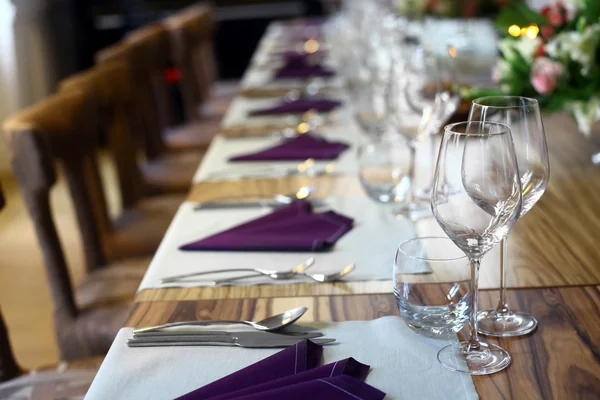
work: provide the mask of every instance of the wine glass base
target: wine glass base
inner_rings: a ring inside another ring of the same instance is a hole
[[[396,216],[403,216],[407,217],[412,221],[416,221],[425,218],[434,216],[432,212],[431,207],[428,203],[406,203],[404,204],[396,205],[393,210]]]
[[[523,312],[515,311],[505,314],[498,313],[496,310],[484,310],[478,314],[478,332],[487,336],[502,337],[510,337],[526,335],[534,330],[537,326],[537,321],[532,315]]]
[[[488,375],[502,370],[509,366],[511,362],[511,358],[508,352],[502,348],[496,345],[485,343],[480,343],[478,350],[467,350],[469,346],[469,342],[460,342],[460,343],[449,345],[441,349],[438,353],[437,357],[440,363],[446,368],[452,371],[472,375]]]

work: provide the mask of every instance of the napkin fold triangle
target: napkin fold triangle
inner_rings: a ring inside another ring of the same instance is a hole
[[[235,156],[229,159],[229,161],[295,161],[293,160],[302,161],[311,158],[317,160],[330,160],[336,158],[349,147],[346,143],[335,141],[329,141],[323,137],[312,135],[307,133],[291,139],[287,139],[279,144],[257,152]]]
[[[248,222],[200,240],[184,245],[179,249],[189,251],[325,251],[332,247],[339,238],[352,229],[353,219],[331,211],[314,214],[311,204],[307,201],[301,200],[280,208],[267,215]]]
[[[386,394],[365,383],[370,367],[351,358],[341,360],[322,366],[318,366],[321,362],[323,347],[308,340],[303,340],[269,357],[203,387],[181,396],[176,400],[229,400],[233,399],[252,400],[258,399],[273,400],[277,399],[296,400],[305,399],[354,400],[358,398],[365,400],[382,400]]]
[[[254,116],[277,115],[286,114],[301,114],[309,111],[324,112],[329,112],[340,106],[342,104],[340,101],[320,98],[316,99],[306,98],[301,98],[296,100],[283,102],[275,106],[251,111],[249,115]]]

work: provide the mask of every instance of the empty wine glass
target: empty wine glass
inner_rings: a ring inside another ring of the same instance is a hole
[[[457,75],[456,60],[456,48],[450,43],[443,54],[437,54],[438,69],[440,88],[436,101],[436,113],[432,116],[430,132],[431,143],[432,163],[434,168],[439,148],[437,138],[441,136],[441,129],[455,113],[461,100]],[[424,199],[430,199],[433,185],[433,175],[430,184],[422,189],[416,192],[418,197]]]
[[[477,324],[478,290],[478,278],[480,263],[483,256],[505,237],[519,216],[522,202],[522,190],[513,141],[509,127],[503,124],[491,122],[460,122],[445,127],[435,172],[435,178],[431,206],[436,220],[449,237],[467,256],[471,263],[472,308],[469,314],[471,329],[469,340],[444,347],[438,354],[438,360],[447,368],[453,371],[476,375],[490,374],[502,370],[510,364],[511,358],[507,351],[498,346],[479,341]],[[448,184],[442,185],[442,176]],[[451,187],[452,193],[446,188]]]
[[[542,196],[548,184],[550,171],[546,140],[538,102],[534,99],[512,96],[491,96],[474,100],[471,107],[469,119],[473,121],[493,121],[507,124],[510,128],[516,147],[516,153],[523,195],[523,205],[520,213],[520,217],[526,214]],[[479,314],[479,331],[487,335],[504,337],[524,335],[534,330],[537,325],[537,321],[531,314],[520,311],[514,311],[509,308],[506,296],[506,271],[508,266],[507,247],[507,237],[501,243],[500,282],[500,298],[496,309],[485,310]]]
[[[414,184],[416,160],[416,145],[432,133],[434,117],[438,111],[441,90],[439,78],[438,61],[434,55],[419,44],[410,41],[404,44],[403,55],[403,60],[395,63],[391,69],[389,82],[387,86],[386,107],[386,120],[391,130],[402,135],[406,140],[410,150],[410,163],[411,167],[409,171],[410,187],[402,207],[398,209],[398,213],[406,215],[415,220],[431,214],[428,204],[424,202],[419,203],[415,202],[415,189]]]
[[[409,167],[407,160],[408,150],[405,144],[400,138],[387,135],[380,140],[369,143],[359,148],[358,154],[359,172],[359,178],[363,188],[369,197],[381,203],[389,203],[394,204],[400,202],[405,196],[409,185],[407,171]]]

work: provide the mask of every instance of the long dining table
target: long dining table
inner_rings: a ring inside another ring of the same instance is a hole
[[[194,209],[194,204],[226,197],[261,196],[289,193],[304,185],[317,188],[317,197],[348,199],[352,202],[369,201],[363,193],[357,174],[355,151],[364,141],[345,104],[337,115],[318,126],[324,134],[345,139],[352,147],[336,162],[335,173],[319,175],[297,174],[286,176],[244,176],[243,172],[256,167],[249,164],[232,168],[226,159],[231,155],[262,147],[273,142],[272,131],[296,126],[304,121],[265,118],[248,127],[247,108],[273,103],[273,98],[284,93],[265,77],[265,61],[285,25],[275,23],[267,31],[241,84],[241,90],[223,121],[222,132],[216,137],[198,170],[187,200],[176,215],[140,287],[130,316],[125,326],[129,328],[198,319],[257,320],[296,306],[309,306],[302,322],[368,320],[391,315],[399,315],[391,280],[391,265],[387,265],[387,277],[358,273],[355,279],[319,284],[301,282],[237,286],[159,285],[160,277],[188,271],[178,269],[180,264],[219,265],[245,260],[248,266],[268,265],[281,269],[293,260],[289,254],[271,259],[257,253],[202,255],[178,251],[179,245],[236,221],[228,217],[240,211],[203,211],[203,219]],[[596,150],[577,131],[569,116],[561,113],[544,116],[551,166],[550,183],[542,199],[510,233],[509,262],[507,277],[509,303],[514,307],[532,313],[540,324],[532,334],[515,338],[484,338],[503,347],[512,355],[512,364],[507,369],[489,376],[474,377],[473,382],[480,399],[600,399],[600,253],[598,246],[600,227],[600,173],[589,159]],[[480,301],[482,308],[494,307],[498,299],[499,271],[496,252],[482,267]],[[401,221],[405,237],[441,233],[432,217],[417,222]],[[368,263],[372,251],[368,242],[351,255]],[[119,362],[113,357],[108,357],[98,373],[97,381]],[[344,254],[325,256],[317,254],[316,258],[327,263],[342,262]],[[343,85],[333,83],[331,90],[346,101]],[[386,245],[392,260],[395,248],[404,238],[400,237]],[[432,277],[430,291],[443,281],[443,277]],[[204,223],[212,226],[208,231],[198,226]],[[317,163],[319,168],[326,168],[327,164]]]

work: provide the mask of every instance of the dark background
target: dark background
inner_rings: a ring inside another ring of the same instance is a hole
[[[214,16],[218,25],[214,41],[214,46],[219,69],[219,79],[232,79],[241,77],[247,66],[257,44],[269,23],[274,20],[304,16],[323,15],[321,0],[215,0],[210,2],[214,7]],[[75,43],[77,69],[87,68],[93,64],[94,53],[100,49],[118,41],[128,31],[165,17],[195,2],[188,0],[90,0],[72,2],[70,12],[73,17],[76,33],[74,37]]]

